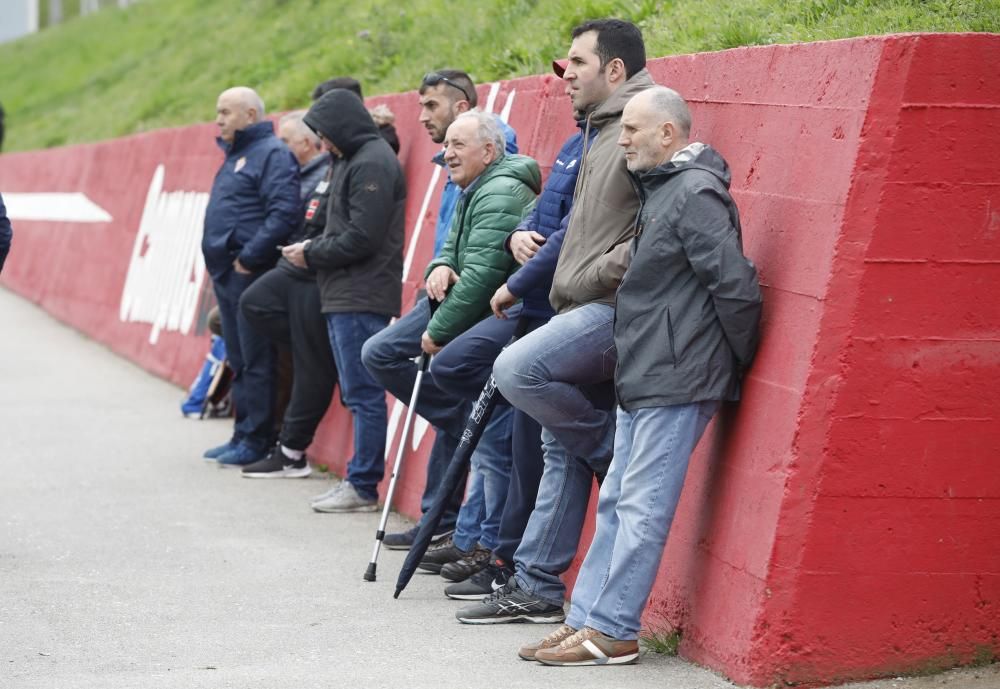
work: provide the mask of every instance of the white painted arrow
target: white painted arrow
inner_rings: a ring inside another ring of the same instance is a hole
[[[7,209],[7,215],[11,220],[92,223],[110,222],[114,219],[108,212],[92,201],[84,193],[12,193],[4,192],[3,199]]]

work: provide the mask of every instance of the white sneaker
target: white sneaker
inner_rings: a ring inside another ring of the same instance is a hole
[[[341,486],[344,481],[336,481],[333,486],[333,487],[321,494],[314,496],[309,500],[311,504],[327,500],[339,492]]]
[[[378,509],[377,500],[364,498],[359,494],[352,484],[344,480],[337,488],[335,493],[328,498],[312,503],[313,511],[328,513],[357,512],[372,512]]]

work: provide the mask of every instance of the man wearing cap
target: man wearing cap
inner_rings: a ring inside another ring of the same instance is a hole
[[[593,402],[586,387],[610,383],[615,363],[613,332],[615,292],[629,262],[629,247],[639,200],[616,142],[623,108],[630,98],[654,84],[645,68],[645,47],[639,29],[627,21],[608,19],[587,22],[576,27],[563,76],[575,110],[586,114],[585,136],[597,128],[596,138],[584,150],[582,167],[576,182],[574,204],[553,279],[550,301],[557,314],[545,325],[512,344],[497,359],[493,372],[498,388],[511,405],[529,414],[543,426],[544,468],[535,507],[514,557],[515,575],[494,595],[455,613],[460,622],[471,624],[523,621],[556,623],[564,619],[565,586],[560,577],[568,568],[576,552],[595,475],[601,478],[611,461],[614,436],[614,413]]]

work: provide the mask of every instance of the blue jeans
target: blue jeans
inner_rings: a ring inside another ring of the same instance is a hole
[[[273,440],[273,416],[275,377],[275,353],[269,340],[252,329],[239,306],[240,296],[262,273],[244,275],[230,269],[226,274],[212,282],[219,308],[228,361],[235,374],[232,386],[232,398],[236,414],[233,440],[250,446],[259,451],[265,450]]]
[[[458,514],[454,542],[461,549],[468,550],[478,542],[489,549],[496,547],[511,476],[513,411],[498,393],[497,404],[471,459],[471,470],[467,497]],[[477,399],[490,377],[496,357],[513,336],[522,308],[518,305],[508,311],[508,319],[487,318],[473,326],[447,345],[435,356],[430,369],[436,384],[446,393],[472,401]]]
[[[495,407],[471,459],[470,481],[467,498],[459,513],[453,538],[456,546],[463,550],[470,550],[477,542],[491,550],[497,546],[500,523],[508,491],[511,467],[511,444],[513,413],[508,405]]]
[[[432,366],[435,381],[447,392],[474,400],[479,394],[493,370],[496,359],[518,328],[526,333],[534,331],[548,322],[550,316],[524,315],[521,305],[516,305],[507,311],[508,320],[489,318],[477,324],[458,337],[435,357]],[[519,409],[513,409],[510,434],[511,460],[506,500],[502,506],[493,556],[507,563],[513,563],[514,554],[521,541],[530,515],[534,508],[538,486],[542,476],[543,460],[541,442],[541,428],[536,421]],[[455,536],[464,543],[470,539],[471,532],[459,529]],[[511,407],[500,395],[499,408],[493,414],[497,414]]]
[[[610,463],[613,449],[614,413],[596,407],[580,386],[601,383],[612,379],[616,362],[613,333],[614,308],[608,305],[595,303],[582,306],[554,317],[545,325],[519,339],[499,355],[494,366],[494,375],[498,388],[511,405],[523,411],[536,420],[559,441],[571,455]]]
[[[640,628],[640,619],[655,580],[666,541],[680,497],[690,457],[707,424],[720,405],[715,400],[691,404],[640,409],[630,412],[619,409],[614,458],[600,490],[595,535],[576,582],[567,624],[579,629],[587,625],[615,639],[637,639]]]
[[[612,378],[616,361],[613,336],[613,307],[601,304],[589,304],[556,316],[506,349],[498,358],[494,368],[498,388],[512,405],[528,414],[541,424],[544,466],[535,504],[513,558],[520,587],[558,606],[563,603],[565,588],[560,576],[569,566],[577,550],[594,476],[604,474],[611,459],[614,439],[614,417],[613,412],[597,407],[583,387],[606,382]]]
[[[361,360],[362,345],[371,337],[386,328],[390,317],[373,313],[353,312],[325,314],[330,342],[340,374],[339,381],[344,402],[353,414],[354,454],[347,466],[347,479],[360,495],[369,499],[378,499],[377,485],[383,479],[387,428],[387,410],[384,390],[364,367]]]
[[[430,319],[429,305],[426,299],[420,299],[414,308],[391,325],[367,340],[362,348],[362,362],[374,379],[396,398],[408,405],[417,374],[417,366],[412,359],[421,354],[420,339]],[[432,504],[436,493],[459,442],[466,419],[471,410],[471,404],[463,399],[457,399],[441,390],[435,383],[431,375],[425,374],[422,380],[416,411],[436,429],[436,438],[428,459],[427,478],[421,502],[421,511],[426,512]],[[451,507],[442,515],[441,528],[452,528],[465,491],[463,485],[454,495]]]

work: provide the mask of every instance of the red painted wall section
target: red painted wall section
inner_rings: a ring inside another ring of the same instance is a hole
[[[734,194],[743,215],[745,248],[760,270],[765,299],[764,336],[740,406],[729,410],[709,429],[690,468],[687,483],[645,622],[650,627],[680,627],[683,631],[682,653],[745,682],[752,676],[751,652],[756,642],[754,624],[768,594],[767,585],[787,474],[794,460],[793,448],[823,307],[823,300],[857,153],[857,144],[883,42],[872,40],[811,44],[807,55],[794,46],[743,49],[657,61],[652,70],[657,81],[677,88],[691,102],[695,138],[713,143],[726,156],[732,168]]]
[[[831,274],[784,503],[768,585],[770,595],[760,622],[748,680],[761,685],[774,678],[805,682],[930,669],[991,657],[1000,651],[1000,557],[995,536],[1000,530],[1000,437],[998,381],[1000,370],[1000,311],[994,296],[1000,284],[1000,178],[996,161],[1000,151],[1000,81],[983,66],[1000,64],[1000,43],[995,36],[914,36],[897,38],[884,46],[859,147],[859,155]]]
[[[1000,35],[907,35],[785,46],[756,47],[650,61],[651,75],[689,98],[695,137],[720,149],[732,167],[734,196],[742,210],[745,249],[760,270],[765,300],[763,340],[740,403],[720,413],[697,450],[645,619],[648,630],[681,629],[681,654],[746,684],[812,683],[943,666],[999,652],[1000,551],[995,535],[1000,529],[1000,427],[995,414],[1000,405],[1000,307],[994,295],[1000,282],[1000,78]],[[107,222],[15,221],[16,240],[1,283],[165,379],[186,386],[208,349],[202,321],[212,302],[199,248],[202,208],[220,159],[213,125],[196,125],[94,144],[0,156],[0,190],[12,193],[81,192],[113,217]],[[403,308],[412,306],[431,253],[443,173],[429,162],[438,149],[417,122],[418,100],[413,92],[372,98],[395,112],[408,188]],[[508,116],[523,152],[537,158],[547,174],[558,148],[575,127],[561,80],[544,75],[479,86],[480,106]],[[352,453],[350,417],[335,398],[309,455],[342,474]],[[397,495],[401,512],[417,515],[433,430],[418,418]],[[399,443],[404,405],[390,398],[390,458]],[[592,535],[592,519],[583,533],[581,556]]]

